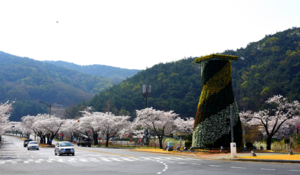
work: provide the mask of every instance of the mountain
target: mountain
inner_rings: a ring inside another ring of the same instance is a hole
[[[0,51],[0,103],[9,100],[18,102],[14,105],[19,107],[19,109],[28,110],[20,113],[27,115],[27,112],[35,113],[44,110],[38,107],[38,101],[42,101],[49,104],[53,104],[58,102],[62,102],[62,105],[66,107],[73,103],[78,103],[84,100],[89,100],[94,94],[104,90],[112,86],[111,80],[96,76],[86,74],[73,70],[64,68],[47,63],[33,60],[29,58],[16,56]],[[19,120],[21,116],[19,115],[14,117],[14,120]],[[31,106],[26,109],[24,106]]]
[[[234,55],[239,56],[239,60],[232,62],[233,88],[234,94],[240,110],[252,110],[256,111],[264,108],[264,102],[270,97],[274,95],[280,94],[286,97],[290,100],[300,100],[300,28],[293,28],[271,35],[267,35],[259,41],[249,43],[246,48],[242,48],[235,50],[227,50],[219,54]],[[122,110],[128,112],[135,117],[135,110],[139,110],[145,108],[145,100],[142,94],[142,85],[149,84],[152,86],[152,92],[148,99],[149,106],[159,110],[173,110],[182,117],[190,117],[195,116],[202,86],[201,84],[200,65],[194,62],[195,58],[187,58],[179,61],[163,64],[158,64],[150,68],[141,71],[132,77],[97,94],[89,101],[85,104],[81,103],[77,105],[78,109],[85,105],[91,106],[98,111],[107,111],[108,101],[110,104],[110,111],[117,113]]]
[[[112,83],[116,84],[121,82],[127,78],[131,77],[141,70],[133,69],[126,69],[109,66],[101,65],[89,65],[85,66],[75,65],[77,64],[61,61],[44,61],[44,62],[56,65],[62,67],[78,71],[86,74],[103,77],[107,79],[111,79],[112,81]]]

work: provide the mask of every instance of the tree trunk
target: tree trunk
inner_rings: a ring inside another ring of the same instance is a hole
[[[163,149],[162,140],[162,136],[161,138],[159,137],[158,136],[160,147],[160,149]]]
[[[107,133],[106,140],[106,147],[108,147],[109,137],[109,135]]]
[[[269,136],[267,139],[267,150],[271,150],[271,140],[273,138]]]
[[[94,144],[94,145],[98,145],[98,134],[93,134]]]

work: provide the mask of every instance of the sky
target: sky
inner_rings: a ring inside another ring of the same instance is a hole
[[[27,57],[40,61],[47,60],[71,62],[80,65],[87,65],[98,64],[130,69],[144,69],[149,68],[156,64],[176,61],[184,58],[204,56],[213,53],[219,53],[229,49],[235,50],[241,47],[245,48],[249,43],[258,41],[268,35],[294,27],[300,27],[300,0],[180,0],[68,0],[51,0],[47,1],[35,0],[0,0],[0,51],[23,57]]]

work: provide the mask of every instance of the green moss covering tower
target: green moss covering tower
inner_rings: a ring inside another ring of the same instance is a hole
[[[227,124],[230,118],[230,105],[233,109],[234,140],[237,145],[237,147],[241,146],[242,134],[241,124],[239,114],[237,103],[235,102],[234,95],[232,89],[232,81],[231,64],[231,60],[238,60],[237,56],[224,55],[216,54],[212,54],[207,56],[201,57],[196,59],[195,62],[201,64],[202,89],[196,114],[194,126],[193,141],[192,146],[196,148],[204,147],[205,143],[214,143],[214,147],[221,147],[219,146],[229,147],[231,141],[230,137],[230,126],[231,125]]]

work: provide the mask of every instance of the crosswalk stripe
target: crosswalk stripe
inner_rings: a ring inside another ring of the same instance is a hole
[[[173,162],[171,163],[175,163],[174,161],[179,160],[193,160],[191,159],[186,158],[166,157],[130,157],[118,156],[98,157],[81,158],[71,157],[61,157],[55,156],[55,158],[44,159],[38,158],[40,159],[19,159],[21,158],[15,159],[5,160],[0,161],[0,164],[10,163],[11,164],[24,163],[28,164],[29,163],[48,163],[59,162],[63,163],[72,162],[86,162],[84,163],[91,162],[118,162],[125,161],[129,162],[138,161],[165,161],[170,163],[172,160]],[[180,164],[185,164],[181,162],[180,162]]]

